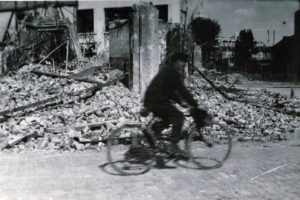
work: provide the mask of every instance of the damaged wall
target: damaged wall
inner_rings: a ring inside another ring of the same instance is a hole
[[[78,6],[78,10],[89,9],[94,9],[94,25],[95,41],[99,43],[99,46],[97,50],[98,54],[108,49],[105,49],[105,35],[104,37],[105,31],[105,13],[104,8],[109,8],[132,7],[135,3],[136,4],[141,2],[138,0],[104,0],[100,1],[79,1]],[[168,5],[168,21],[174,23],[180,23],[180,0],[152,0],[154,5]],[[0,39],[3,37],[11,12],[2,12],[0,15]],[[66,9],[62,9],[64,15],[69,18],[72,23],[77,21],[76,20],[69,11],[73,12],[73,7],[66,7]],[[14,24],[15,20],[12,20]],[[14,26],[12,23],[12,28]]]
[[[45,56],[59,45],[67,39],[64,35],[61,41],[56,41],[60,44],[52,43],[52,32],[59,28],[58,27],[62,27],[66,30],[68,29],[74,39],[71,43],[71,48],[75,50],[77,57],[81,58],[81,53],[77,41],[76,29],[75,25],[76,21],[74,13],[75,7],[66,6],[55,8],[52,3],[47,6],[49,7],[38,8],[32,11],[31,7],[26,7],[22,9],[21,4],[15,4],[20,6],[10,11],[0,12],[0,23],[1,28],[0,31],[0,42],[3,42],[1,49],[0,75],[8,71],[23,65],[22,64],[42,60],[36,55]],[[57,18],[51,16],[57,13]],[[35,46],[40,46],[40,49],[35,48]],[[50,43],[52,45],[46,45],[46,43]],[[42,27],[47,29],[40,30]],[[1,6],[0,11],[4,8]],[[32,5],[29,2],[28,6]],[[5,35],[6,30],[8,34]],[[3,5],[4,1],[0,4]],[[64,61],[61,58],[60,61]]]
[[[109,53],[110,57],[118,58],[122,57],[123,58],[128,58],[129,54],[129,37],[130,39],[129,30],[129,26],[128,22],[127,22],[123,24],[110,30],[109,31]]]
[[[78,9],[94,9],[94,24],[95,40],[99,45],[97,49],[97,54],[100,55],[109,50],[105,48],[105,36],[104,36],[106,31],[105,28],[105,8],[114,8],[127,7],[131,7],[135,4],[140,3],[140,0],[104,0],[102,1],[80,1],[79,4]],[[168,21],[174,23],[180,23],[180,0],[152,0],[151,3],[152,1],[154,5],[168,5]]]
[[[93,33],[90,33],[91,37],[93,37],[92,41],[95,41],[96,45],[95,44],[97,56],[102,62],[106,62],[108,57],[109,47],[108,43],[109,38],[106,31],[105,26],[105,8],[116,8],[131,7],[135,4],[141,2],[138,0],[131,0],[127,1],[123,0],[105,0],[100,2],[96,1],[80,1],[77,9],[93,9],[93,14],[94,28]],[[168,5],[168,22],[176,23],[180,22],[180,0],[165,0],[161,1],[157,0],[152,1],[154,5]],[[10,17],[11,12],[0,13],[0,22],[0,26],[4,27],[0,29],[0,38],[3,37],[8,22]],[[74,24],[76,29],[77,20],[72,13],[74,13],[74,7],[63,7],[62,11],[64,16],[69,19],[72,24]],[[14,23],[16,20],[13,19],[10,28],[13,32],[16,27]]]
[[[0,2],[0,42],[1,42],[3,38],[12,12],[16,12],[35,9],[40,9],[41,7],[45,7],[49,5],[49,2],[45,1],[3,1],[5,2]],[[78,5],[78,1],[57,1],[53,2],[50,2],[61,8],[66,8],[69,10],[62,10],[64,16],[73,22],[74,22],[72,13],[69,11],[72,11],[73,7]],[[16,19],[15,15],[14,15],[10,26],[11,30],[15,30],[16,26]]]

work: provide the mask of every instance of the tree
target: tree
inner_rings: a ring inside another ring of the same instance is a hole
[[[235,44],[234,51],[235,64],[241,68],[247,69],[247,64],[250,62],[251,58],[251,56],[254,52],[256,43],[254,40],[253,34],[251,30],[252,29],[245,29],[241,31],[240,32]]]
[[[192,21],[190,25],[192,32],[193,38],[196,44],[200,46],[202,50],[202,61],[207,61],[214,49],[215,44],[217,44],[217,38],[221,30],[220,26],[217,21],[207,18],[197,17]]]
[[[214,44],[217,42],[217,38],[221,30],[220,26],[217,21],[207,18],[197,17],[191,22],[191,26],[194,39],[197,45],[202,45],[206,43]]]

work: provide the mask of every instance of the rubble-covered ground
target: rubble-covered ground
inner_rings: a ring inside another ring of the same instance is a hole
[[[221,123],[226,124],[232,127],[234,138],[240,141],[247,141],[251,140],[256,141],[265,141],[269,140],[276,141],[286,139],[286,135],[294,133],[296,128],[300,126],[300,120],[299,116],[300,110],[300,102],[299,98],[291,98],[267,91],[263,89],[259,90],[254,90],[238,88],[235,84],[239,81],[243,81],[245,78],[238,74],[223,75],[214,71],[210,71],[206,74],[221,89],[234,100],[227,100],[222,96],[210,87],[210,85],[201,78],[197,77],[192,77],[190,85],[190,89],[195,95],[200,105],[202,105],[210,111],[215,117],[215,119]]]
[[[138,122],[143,119],[138,114],[141,107],[141,100],[120,82],[103,88],[94,93],[81,97],[70,95],[95,85],[86,83],[64,78],[52,78],[44,75],[40,76],[33,74],[30,70],[37,68],[42,71],[51,72],[51,66],[42,66],[28,65],[15,72],[0,78],[0,112],[9,109],[22,106],[52,97],[63,98],[62,103],[39,106],[0,117],[0,148],[5,151],[56,150],[98,150],[102,148],[105,140],[112,130],[125,122]],[[239,81],[243,81],[243,77],[237,74],[223,75],[213,71],[205,72],[209,78],[235,101],[227,100],[218,93],[202,78],[196,75],[191,76],[187,82],[188,86],[201,106],[209,110],[216,120],[231,127],[233,138],[239,141],[277,141],[286,139],[286,134],[292,134],[300,123],[299,113],[300,99],[286,97],[271,93],[265,90],[246,90],[238,88],[235,84]],[[103,83],[123,74],[119,71],[103,67],[80,75],[86,76]],[[76,74],[81,71],[74,65],[73,69],[67,73]],[[64,70],[57,70],[54,72],[62,74]]]

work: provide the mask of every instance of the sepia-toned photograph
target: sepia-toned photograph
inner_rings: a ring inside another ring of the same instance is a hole
[[[0,200],[228,200],[300,200],[300,0],[67,0],[56,0],[18,1],[0,0]]]

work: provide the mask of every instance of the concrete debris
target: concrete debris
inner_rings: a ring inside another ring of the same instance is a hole
[[[44,150],[50,151],[100,150],[104,145],[105,141],[111,132],[125,123],[133,123],[149,120],[140,116],[139,112],[142,106],[140,97],[135,95],[121,83],[102,88],[87,98],[79,99],[72,103],[59,104],[35,110],[20,111],[7,116],[0,116],[0,148],[9,151],[21,151]],[[236,87],[237,78],[242,81],[241,75],[224,76],[214,71],[205,71],[206,75],[220,88],[235,100],[242,100],[247,103],[227,100],[210,87],[208,83],[199,76],[193,74],[188,81],[188,86],[201,106],[209,110],[218,122],[232,127],[232,134],[235,140],[242,141],[272,141],[285,140],[288,133],[292,134],[300,123],[300,118],[294,115],[285,113],[284,111],[299,112],[300,101],[296,96],[292,99],[262,90],[247,90]],[[72,92],[88,88],[94,85],[88,83],[75,81],[74,79],[56,78],[45,76],[37,76],[30,71],[38,66],[40,70],[49,70],[49,66],[41,66],[27,65],[18,71],[1,77],[0,82],[0,112],[9,108],[20,106],[56,95],[62,92]],[[96,80],[104,82],[108,79],[119,76],[123,72],[102,67],[95,70],[91,76]],[[70,73],[77,74],[80,70],[74,68]],[[57,69],[55,73],[64,73]],[[260,107],[252,105],[260,103]],[[129,134],[125,130],[124,135]]]
[[[245,78],[240,75],[233,74],[231,78],[229,74],[224,76],[213,70],[209,70],[206,74],[213,82],[234,99],[234,101],[229,101],[211,89],[207,83],[197,77],[193,76],[190,81],[190,88],[197,98],[199,104],[210,111],[220,123],[226,124],[236,128],[236,132],[232,133],[239,141],[248,141],[285,140],[287,135],[295,130],[299,126],[300,122],[299,114],[300,102],[299,98],[295,99],[291,99],[285,96],[270,92],[264,89],[259,90],[241,89],[235,85],[237,77],[239,81],[243,81]]]
[[[89,145],[96,145],[96,150],[102,147],[102,138],[107,137],[109,131],[116,128],[119,120],[123,121],[126,118],[131,121],[136,121],[135,117],[132,113],[139,107],[140,100],[132,95],[129,90],[120,83],[105,87],[97,92],[89,98],[81,99],[72,104],[61,104],[32,111],[22,111],[5,116],[0,117],[1,123],[0,141],[1,147],[10,148],[17,151],[35,149],[58,150],[69,150],[74,148],[78,150],[83,150]],[[16,72],[2,77],[0,93],[3,98],[1,98],[0,111],[6,110],[8,107],[13,108],[53,96],[62,92],[71,92],[78,91],[94,86],[90,83],[78,82],[72,79],[62,79],[58,78],[54,79],[47,76],[38,76],[29,72],[38,66],[29,65]],[[97,73],[93,73],[92,77],[103,82],[116,78],[123,73],[118,70],[107,70],[102,67]],[[31,130],[44,136],[33,141],[22,142],[23,132]],[[39,66],[40,70],[46,70],[45,66]],[[93,149],[91,146],[86,149]]]

